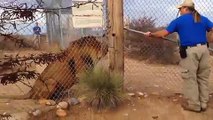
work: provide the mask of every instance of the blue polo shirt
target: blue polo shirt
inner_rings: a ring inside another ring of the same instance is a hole
[[[203,16],[201,16],[201,22],[199,22],[195,23],[194,21],[193,14],[191,13],[187,14],[185,14],[179,17],[171,22],[166,29],[169,33],[177,32],[179,35],[180,41],[180,45],[184,46],[188,46],[197,44],[202,43],[206,43],[207,41],[206,32],[213,28],[213,23],[207,18]]]
[[[40,35],[41,29],[39,26],[35,26],[33,29],[34,34],[39,35]]]

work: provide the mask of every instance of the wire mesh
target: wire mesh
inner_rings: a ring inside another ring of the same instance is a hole
[[[73,2],[70,6],[63,8],[51,9],[53,8],[47,8],[43,9],[39,8],[40,12],[34,14],[35,18],[31,21],[21,23],[17,24],[17,29],[14,29],[12,25],[10,25],[8,31],[3,31],[15,35],[20,36],[25,38],[24,40],[30,39],[29,41],[33,42],[33,28],[36,22],[38,22],[42,32],[41,37],[41,41],[40,46],[45,49],[32,49],[32,48],[21,50],[17,48],[16,52],[9,50],[3,49],[1,59],[3,59],[5,54],[15,57],[18,53],[22,56],[29,56],[32,54],[38,54],[52,52],[60,53],[61,52],[52,47],[52,43],[56,42],[59,46],[60,50],[65,51],[66,55],[63,60],[56,61],[50,64],[45,64],[41,66],[33,63],[29,69],[31,69],[41,73],[36,79],[32,80],[21,80],[14,84],[9,84],[5,86],[0,85],[0,97],[7,97],[16,98],[17,96],[23,98],[28,98],[41,99],[39,98],[53,99],[57,101],[70,97],[71,93],[70,89],[77,81],[78,83],[79,75],[86,70],[93,68],[98,64],[98,66],[102,66],[101,61],[105,61],[107,58],[107,38],[104,36],[105,32],[105,26],[106,12],[101,9],[105,9],[105,1],[97,1],[88,1],[88,3],[84,1]],[[83,6],[86,6],[88,13],[82,13],[81,19],[85,20],[90,19],[99,20],[92,23],[88,23],[84,26],[79,26],[84,23],[74,23],[73,20],[75,16],[74,15],[73,9],[75,9],[75,12],[82,11]],[[94,19],[92,18],[91,11],[94,15],[98,12]],[[8,71],[9,73],[14,72],[10,68]],[[46,46],[42,46],[45,42]],[[91,24],[91,27],[86,25]],[[98,25],[93,23],[97,23]],[[87,17],[89,18],[82,18]]]
[[[178,48],[177,41],[178,43],[178,38],[176,34],[169,35],[169,38],[177,42],[168,41],[161,39],[144,37],[143,35],[130,31],[131,29],[144,32],[151,31],[156,31],[164,28],[174,19],[178,16],[178,9],[175,7],[179,4],[183,2],[179,0],[131,0],[124,0],[124,22],[125,28],[130,29],[129,31],[125,29],[125,85],[129,91],[136,90],[151,93],[165,95],[176,93],[181,93],[182,87],[182,80],[180,76],[180,69],[178,65],[180,59],[179,57]],[[213,15],[209,13],[212,10],[209,10],[210,6],[213,6],[213,2],[209,0],[204,1],[198,0],[194,0],[195,6],[199,13],[206,16],[211,20],[213,19]],[[213,92],[212,78],[213,78],[211,73],[210,80],[210,91]],[[211,66],[213,61],[212,56],[211,57]]]

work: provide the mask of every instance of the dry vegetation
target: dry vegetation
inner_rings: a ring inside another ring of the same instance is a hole
[[[163,40],[164,39],[156,38],[149,38],[137,33],[129,32],[126,31],[125,42],[125,46],[130,52],[127,53],[127,56],[134,58],[138,60],[146,60],[150,63],[172,64],[176,64],[178,61],[179,60],[177,52],[178,52],[177,44],[176,44],[172,42]],[[155,24],[155,20],[151,18],[145,17],[137,19],[131,21],[129,25],[129,28],[140,31],[144,32],[148,31],[152,31],[153,32],[165,28],[163,27],[156,27]],[[176,36],[177,35],[173,34],[169,36],[168,37],[168,38],[176,40]]]

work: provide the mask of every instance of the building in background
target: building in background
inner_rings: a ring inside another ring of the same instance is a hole
[[[98,0],[94,2],[96,3],[91,3],[83,5],[81,5],[78,7],[71,7],[76,5],[76,4],[88,2],[88,0],[41,0],[37,0],[37,1],[42,7],[47,9],[46,18],[47,32],[48,40],[50,44],[56,42],[58,42],[62,48],[66,48],[69,44],[70,42],[79,38],[83,36],[90,35],[95,35],[99,36],[103,35],[103,28],[104,24],[103,17],[103,9],[102,5],[103,0]]]

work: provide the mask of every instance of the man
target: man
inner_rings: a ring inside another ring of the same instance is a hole
[[[36,26],[34,27],[33,28],[34,39],[33,42],[36,47],[39,47],[40,41],[41,28],[39,27],[38,22],[36,22]]]
[[[200,15],[195,9],[195,4],[191,1],[185,1],[177,7],[179,9],[181,16],[177,18],[170,23],[166,29],[158,31],[153,33],[149,32],[146,32],[145,35],[151,37],[164,37],[174,32],[178,33],[180,40],[180,54],[181,58],[180,65],[182,69],[181,74],[184,81],[183,89],[183,93],[185,102],[182,103],[182,107],[186,110],[197,112],[204,111],[207,109],[207,104],[209,100],[209,94],[208,85],[210,73],[210,68],[209,57],[210,57],[208,49],[208,44],[207,40],[206,33],[207,32],[211,31],[213,27],[213,23],[209,19],[205,17]]]

